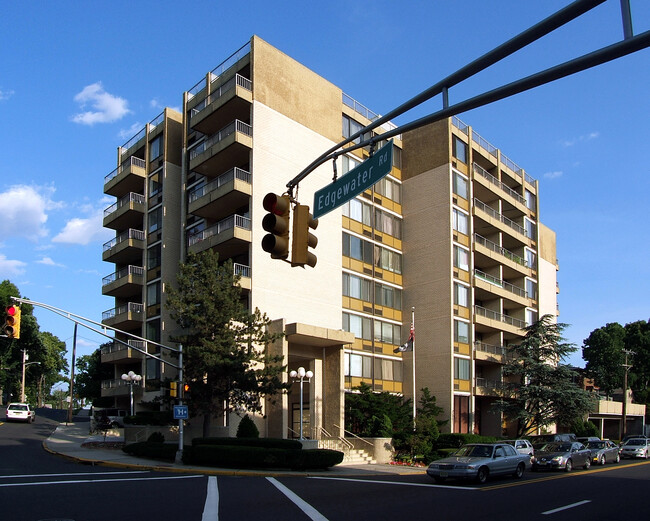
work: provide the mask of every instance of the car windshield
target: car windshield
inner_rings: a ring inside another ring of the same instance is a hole
[[[592,449],[601,449],[606,447],[606,443],[602,441],[592,441],[586,443],[586,447]]]
[[[571,450],[571,443],[547,443],[542,446],[540,450],[543,452],[567,452]]]
[[[455,456],[474,457],[484,457],[489,458],[492,454],[492,446],[474,445],[468,445],[460,448],[454,453]]]
[[[627,441],[625,445],[645,445],[645,440],[641,439],[631,439]]]
[[[21,411],[25,411],[27,410],[27,406],[25,405],[20,405],[16,404],[18,405],[11,405],[9,406],[9,410]]]

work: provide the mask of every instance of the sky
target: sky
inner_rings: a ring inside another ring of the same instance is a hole
[[[117,150],[167,106],[181,111],[182,95],[255,34],[342,89],[346,93],[379,115],[387,113],[475,59],[569,4],[569,0],[526,2],[519,0],[431,0],[352,2],[250,1],[239,3],[200,0],[188,3],[157,0],[86,2],[44,1],[2,2],[0,10],[0,280],[10,279],[26,298],[100,322],[103,311],[113,308],[113,299],[101,295],[102,278],[114,272],[114,264],[102,262],[102,245],[115,235],[102,227],[103,211],[115,201],[103,194],[104,177],[117,167]],[[457,116],[539,181],[540,220],[557,234],[560,321],[569,325],[563,335],[579,349],[568,362],[582,367],[581,348],[590,332],[611,322],[627,323],[650,318],[649,174],[650,128],[650,49]],[[585,15],[448,91],[452,104],[623,39],[619,0],[608,0]],[[72,347],[73,322],[38,306],[34,310],[42,331],[49,331]],[[635,34],[650,30],[650,1],[630,0]],[[77,337],[77,356],[90,354],[106,339],[82,327]],[[394,120],[399,125],[442,109],[442,100],[438,96]]]

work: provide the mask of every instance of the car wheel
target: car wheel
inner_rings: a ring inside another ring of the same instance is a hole
[[[567,472],[571,472],[572,468],[573,468],[572,464],[572,460],[570,459],[566,461],[565,470]]]
[[[486,482],[488,478],[489,472],[488,468],[484,466],[479,468],[476,479],[478,483],[482,484]]]
[[[525,470],[525,465],[524,463],[520,463],[517,467],[514,473],[514,477],[518,479],[522,478],[523,475]]]
[[[620,454],[617,454],[615,458],[615,462],[618,463],[620,462],[621,458],[620,459]]]
[[[601,465],[605,465],[606,463],[606,458],[603,454],[598,462]]]
[[[590,469],[591,465],[591,461],[590,458],[587,458],[585,463],[583,467],[586,470]]]

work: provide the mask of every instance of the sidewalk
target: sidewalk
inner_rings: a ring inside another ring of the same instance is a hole
[[[123,438],[118,436],[88,435],[89,423],[61,423],[48,439],[43,442],[43,446],[48,452],[60,455],[82,463],[134,469],[213,475],[262,476],[293,476],[364,477],[382,475],[421,475],[425,473],[425,468],[386,465],[382,464],[354,465],[338,465],[327,470],[299,471],[285,470],[223,469],[162,462],[134,457],[122,451]]]

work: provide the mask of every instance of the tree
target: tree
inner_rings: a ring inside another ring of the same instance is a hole
[[[503,399],[496,403],[497,408],[503,412],[508,420],[518,422],[518,436],[526,435],[554,424],[561,425],[570,425],[575,421],[586,416],[594,404],[593,396],[578,384],[579,374],[561,361],[577,349],[574,345],[563,341],[562,332],[568,325],[553,322],[554,317],[547,314],[526,328],[526,334],[523,342],[509,348],[510,357],[504,368],[504,375],[513,377],[514,382],[505,384]]]
[[[649,390],[650,382],[650,321],[639,320],[625,325],[625,348],[634,353],[631,359],[630,378],[629,380],[630,386],[634,393],[635,400],[642,403],[650,403],[650,394]]]
[[[392,437],[397,432],[413,428],[411,400],[405,400],[400,396],[386,392],[374,392],[369,384],[363,382],[355,389],[356,393],[346,393],[345,398],[345,429],[359,436],[374,437]],[[388,425],[392,432],[386,432]],[[390,422],[385,422],[387,417]]]
[[[102,380],[110,380],[113,376],[113,372],[109,365],[101,363],[101,348],[112,344],[109,343],[103,344],[90,355],[83,355],[77,358],[76,363],[74,389],[77,396],[90,402],[97,407],[109,407],[113,402],[113,397],[101,397],[101,384]]]
[[[167,306],[172,317],[184,332],[173,339],[183,344],[184,359],[184,378],[191,383],[191,398],[189,405],[194,415],[203,415],[203,434],[208,437],[211,418],[221,414],[253,412],[262,411],[262,397],[270,397],[287,390],[290,385],[283,382],[282,375],[286,370],[282,356],[271,355],[266,347],[281,338],[284,333],[271,333],[268,329],[271,320],[257,308],[250,313],[242,302],[238,276],[234,275],[231,260],[219,265],[218,254],[209,249],[198,254],[190,252],[185,263],[180,265],[177,281],[177,288],[167,287]]]
[[[626,331],[619,323],[610,323],[591,332],[588,338],[583,341],[582,358],[587,362],[585,368],[588,376],[594,379],[597,386],[609,397],[614,390],[623,387],[624,370],[623,366]]]

